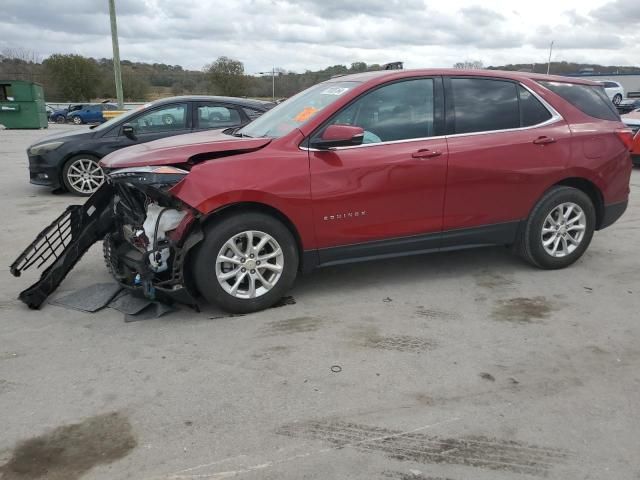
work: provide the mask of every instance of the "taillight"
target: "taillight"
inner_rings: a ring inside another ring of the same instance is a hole
[[[624,129],[619,129],[615,131],[616,134],[628,150],[632,149],[634,138],[633,133],[630,129],[626,128]]]

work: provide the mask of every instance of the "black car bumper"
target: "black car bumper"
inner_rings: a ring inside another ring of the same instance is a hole
[[[604,214],[601,222],[598,229],[599,230],[603,229],[611,225],[621,217],[626,210],[628,205],[628,200],[623,202],[613,204],[605,205],[604,210]]]
[[[29,161],[29,169],[30,183],[37,185],[46,186],[54,188],[59,188],[61,185],[60,180],[61,174],[58,160],[39,155],[28,155]]]

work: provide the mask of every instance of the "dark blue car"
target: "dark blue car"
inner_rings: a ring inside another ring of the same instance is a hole
[[[100,104],[70,104],[69,107],[62,109],[57,109],[52,112],[49,118],[51,122],[60,123],[65,123],[69,121],[75,124],[94,123],[102,123],[106,120],[101,113],[106,110],[117,110],[117,105],[109,103],[102,103]]]
[[[78,125],[88,123],[102,123],[106,121],[103,115],[103,111],[112,110],[116,110],[118,109],[117,105],[108,103],[101,103],[103,104],[83,105],[81,109],[74,110],[67,113],[66,120]]]

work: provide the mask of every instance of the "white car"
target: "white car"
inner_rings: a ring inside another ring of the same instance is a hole
[[[608,80],[598,81],[603,85],[608,96],[615,106],[619,105],[625,96],[624,88],[621,84],[615,81]]]
[[[635,135],[640,129],[640,109],[637,109],[629,113],[620,116],[625,125],[629,127]]]

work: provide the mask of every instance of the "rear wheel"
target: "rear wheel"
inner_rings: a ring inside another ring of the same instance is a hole
[[[622,95],[620,94],[616,94],[613,98],[613,102],[616,106],[620,104],[622,100]]]
[[[559,269],[570,265],[580,258],[589,245],[593,235],[596,220],[595,209],[591,200],[585,193],[572,187],[558,186],[549,190],[535,206],[522,233],[518,247],[520,255],[527,261],[537,267],[547,269]]]
[[[104,173],[98,162],[98,158],[90,155],[77,155],[66,162],[62,174],[62,178],[65,188],[70,192],[82,196],[90,196],[101,186],[105,179]]]
[[[253,212],[225,218],[211,226],[197,252],[192,263],[195,282],[200,293],[210,302],[219,306],[227,311],[235,313],[249,313],[270,307],[282,297],[294,282],[298,267],[298,255],[296,243],[290,231],[278,220],[268,215]]]

